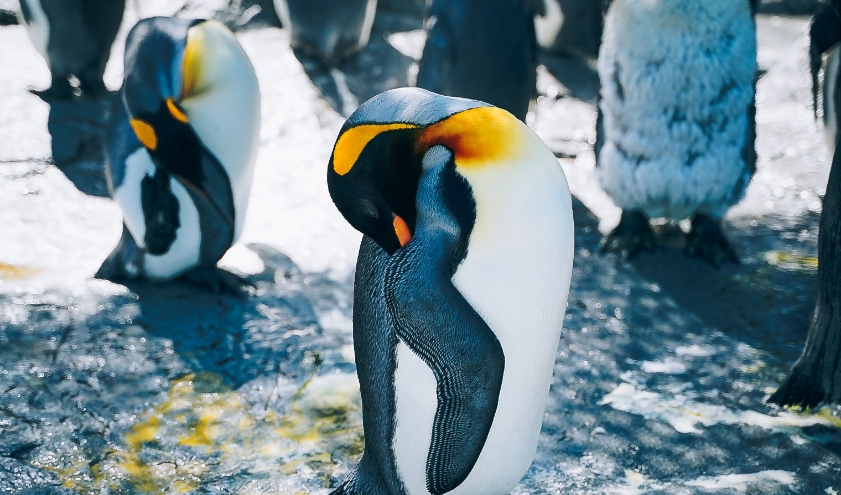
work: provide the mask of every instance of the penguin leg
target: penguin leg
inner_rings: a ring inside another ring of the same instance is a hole
[[[142,258],[143,254],[124,223],[122,236],[118,244],[114,250],[105,260],[95,274],[94,278],[114,281],[135,279],[139,277],[142,269]]]
[[[52,76],[51,86],[44,90],[39,90],[32,88],[29,89],[30,93],[34,94],[43,100],[49,103],[49,100],[69,100],[75,97],[74,88],[70,83],[66,75],[58,75],[53,73]]]
[[[614,253],[628,260],[640,250],[652,250],[655,245],[654,233],[645,214],[639,210],[623,210],[619,225],[603,239],[600,248],[600,253]]]
[[[255,288],[254,284],[243,278],[215,266],[200,266],[185,273],[182,277],[185,281],[205,288],[210,290],[216,294],[220,294],[224,292],[234,295],[242,299],[246,298],[248,294],[244,289],[245,286]]]
[[[696,213],[692,220],[691,229],[687,236],[687,244],[685,249],[687,254],[700,257],[717,267],[728,261],[739,264],[739,260],[734,248],[724,235],[721,228],[721,220],[702,213]]]

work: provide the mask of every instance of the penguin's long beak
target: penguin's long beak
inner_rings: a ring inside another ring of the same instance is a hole
[[[393,225],[396,236],[399,242],[401,247],[406,246],[411,240],[413,236],[411,231],[408,225],[403,218],[395,214],[393,220]]]

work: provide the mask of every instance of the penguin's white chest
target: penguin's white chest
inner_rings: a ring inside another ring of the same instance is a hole
[[[26,23],[27,33],[31,41],[36,49],[49,64],[48,49],[50,25],[46,15],[42,8],[39,0],[20,0],[25,3],[31,16],[30,22]]]
[[[477,216],[466,257],[453,277],[454,285],[491,328],[501,343],[505,359],[505,369],[497,408],[492,426],[484,447],[472,471],[463,483],[449,493],[485,495],[507,494],[515,487],[530,465],[535,453],[554,365],[570,281],[573,249],[573,232],[570,199],[562,170],[552,155],[549,166],[545,162],[522,166],[513,171],[500,188],[499,175],[492,181],[480,171],[466,176],[472,186],[477,205]],[[401,342],[398,346],[395,379],[397,421],[393,446],[397,468],[410,495],[426,494],[426,462],[437,403],[435,377],[424,362]]]
[[[149,278],[163,280],[175,277],[197,266],[200,260],[201,234],[198,211],[187,191],[179,182],[171,177],[169,186],[178,203],[180,225],[176,231],[175,240],[167,251],[161,255],[144,254],[144,274]],[[141,199],[141,182],[144,178],[155,174],[155,166],[145,149],[140,148],[127,158],[125,164],[125,176],[122,184],[115,191],[114,197],[122,209],[126,226],[139,247],[143,248],[146,228]]]

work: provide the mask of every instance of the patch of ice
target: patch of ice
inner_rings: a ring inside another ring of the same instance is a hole
[[[687,366],[671,357],[667,357],[664,361],[644,361],[641,366],[642,370],[648,373],[681,374],[687,371]]]
[[[698,487],[705,490],[716,491],[724,489],[735,489],[741,491],[745,491],[748,485],[764,481],[771,481],[790,486],[794,484],[796,479],[794,473],[786,471],[776,470],[767,470],[755,473],[747,474],[731,474],[712,477],[702,477],[685,482],[686,486]]]
[[[680,356],[684,355],[696,357],[705,357],[713,355],[716,351],[710,346],[702,346],[695,344],[688,346],[680,346],[675,349],[675,353]]]
[[[392,47],[405,56],[417,60],[421,59],[426,37],[425,30],[421,29],[411,30],[411,31],[392,33],[387,36],[386,40]]]
[[[746,424],[792,434],[799,428],[818,424],[830,426],[836,426],[830,419],[814,415],[802,415],[784,412],[778,416],[772,416],[753,411],[744,411],[732,410],[722,406],[706,404],[690,400],[683,396],[665,397],[658,393],[639,389],[628,383],[622,383],[599,402],[603,405],[608,405],[618,410],[640,415],[648,419],[655,419],[669,423],[679,433],[702,433],[698,426],[711,426],[717,424]]]

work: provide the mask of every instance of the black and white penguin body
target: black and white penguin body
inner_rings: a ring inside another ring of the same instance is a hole
[[[841,151],[838,146],[839,104],[841,97],[839,93],[838,44],[841,39],[841,0],[836,0],[815,16],[810,31],[812,62],[812,72],[816,79],[821,66],[821,55],[830,52],[824,74],[823,94],[824,100],[824,120],[833,123],[831,127],[827,124],[827,143],[833,153],[833,157],[820,219],[818,242],[817,298],[803,352],[778,390],[769,398],[769,402],[785,406],[799,406],[803,408],[813,408],[823,403],[832,404],[841,404],[841,337],[841,230]]]
[[[46,97],[69,98],[74,94],[68,78],[72,75],[79,79],[79,88],[84,93],[95,96],[108,93],[102,80],[111,47],[121,24],[125,4],[124,0],[20,0],[20,6],[28,34],[37,51],[44,57],[50,69],[52,80],[52,88],[38,93]]]
[[[318,58],[330,65],[335,65],[344,58],[366,46],[368,42],[375,17],[377,0],[274,0],[275,8],[281,20],[283,27],[289,30],[292,46]]]
[[[231,32],[218,22],[157,17],[142,20],[130,32],[126,43],[125,80],[121,92],[123,108],[113,116],[106,170],[112,194],[123,211],[125,227],[121,243],[99,270],[97,277],[110,279],[137,278],[168,280],[191,270],[213,274],[218,261],[241,234],[249,196],[257,150],[260,118],[259,93],[255,72],[246,54]]]
[[[427,21],[427,38],[417,76],[417,86],[444,95],[468,98],[486,102],[509,111],[521,120],[525,119],[531,101],[536,95],[537,45],[534,22],[535,6],[530,0],[499,0],[492,2],[480,0],[434,0]]]
[[[623,220],[633,213],[649,218],[692,219],[721,237],[714,242],[725,241],[717,225],[730,207],[741,199],[755,169],[755,123],[756,37],[750,2],[746,0],[614,0],[607,12],[598,68],[602,86],[596,150],[599,182],[604,190],[623,211]]]
[[[558,344],[572,269],[573,221],[567,182],[553,154],[531,130],[506,111],[476,101],[446,97],[412,87],[385,92],[363,104],[348,120],[337,139],[327,176],[331,197],[348,222],[365,234],[358,258],[354,302],[354,343],[362,396],[366,448],[359,466],[335,493],[430,494],[505,494],[514,488],[529,467],[535,453]]]

